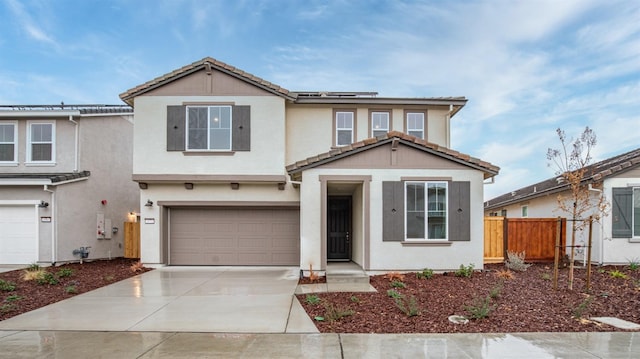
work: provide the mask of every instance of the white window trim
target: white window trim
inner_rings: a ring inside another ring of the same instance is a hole
[[[335,114],[335,120],[334,118],[335,124],[335,146],[338,147],[348,146],[354,142],[355,115],[355,113],[351,111],[336,111]],[[338,114],[349,114],[351,117],[351,121],[352,127],[338,127]],[[351,135],[350,138],[350,142],[347,144],[338,144],[339,139],[339,135],[338,135],[340,130],[349,130]]]
[[[632,191],[631,212],[631,235],[632,239],[637,240],[640,238],[640,233],[635,233],[635,219],[636,215],[635,210],[636,191],[640,191],[640,187],[633,187]]]
[[[13,125],[14,131],[14,139],[13,143],[14,147],[14,159],[11,161],[0,161],[0,166],[8,167],[11,166],[17,166],[18,164],[18,150],[19,146],[18,129],[18,123],[14,121],[2,121],[0,124],[5,125]],[[7,144],[8,142],[7,143],[3,143],[3,144]]]
[[[55,121],[27,121],[27,135],[26,158],[25,165],[30,166],[52,166],[56,164],[56,125]],[[51,147],[51,161],[33,161],[31,157],[32,155],[31,126],[35,124],[49,124],[52,126]]]
[[[420,139],[425,139],[425,114],[422,112],[407,112],[406,114],[406,118],[407,134],[412,131],[415,132],[420,131],[421,133]],[[414,114],[421,115],[422,117],[422,128],[420,129],[411,128],[410,126],[409,119],[409,115],[416,115]]]
[[[370,118],[371,124],[371,131],[370,136],[375,138],[374,131],[380,131],[384,130],[385,132],[389,132],[390,122],[390,113],[385,111],[375,111],[371,112],[371,120]],[[378,115],[381,114],[386,115],[387,124],[386,128],[380,128],[378,129],[374,128],[374,115]]]
[[[405,217],[404,224],[404,240],[408,242],[430,242],[434,241],[438,242],[447,242],[449,238],[449,223],[450,221],[448,217],[449,195],[449,185],[447,181],[405,181],[404,184],[404,209],[403,207]],[[407,184],[411,184],[414,183],[420,183],[425,185],[424,191],[425,199],[424,197],[425,211],[425,238],[407,238],[407,220],[406,215],[407,211],[406,207],[407,189]],[[428,184],[445,184],[445,201],[446,205],[445,214],[446,221],[445,238],[432,239],[428,239]]]
[[[228,152],[232,151],[233,147],[233,106],[229,105],[196,105],[192,106],[186,106],[185,125],[185,152]],[[211,108],[221,108],[223,107],[229,108],[230,114],[229,142],[229,148],[225,149],[210,149],[211,112]],[[207,108],[207,140],[206,149],[189,149],[189,108]]]

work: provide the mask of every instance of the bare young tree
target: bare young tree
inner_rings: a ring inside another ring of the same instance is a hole
[[[587,126],[578,139],[568,141],[564,131],[559,128],[556,130],[561,145],[560,149],[548,149],[546,158],[550,161],[549,166],[556,166],[556,175],[560,176],[559,180],[568,185],[568,194],[559,194],[557,198],[558,208],[562,211],[568,213],[572,221],[569,281],[569,289],[573,290],[574,268],[574,251],[576,239],[576,232],[584,229],[588,224],[586,217],[593,216],[594,221],[599,221],[602,213],[606,213],[609,205],[603,193],[591,191],[589,187],[596,188],[601,184],[588,180],[592,174],[587,172],[592,160],[591,152],[596,143],[596,134]]]

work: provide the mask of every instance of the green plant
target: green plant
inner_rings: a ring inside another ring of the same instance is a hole
[[[500,283],[491,288],[491,289],[489,293],[489,297],[493,299],[497,299],[500,295],[502,291],[503,287],[503,285],[504,284]]]
[[[629,264],[628,266],[630,270],[635,271],[639,269],[640,269],[640,259],[636,258],[629,260]]]
[[[609,275],[613,278],[619,278],[626,279],[627,277],[627,275],[625,273],[618,270],[611,270],[610,272],[609,270]]]
[[[73,294],[77,293],[77,290],[75,285],[70,285],[66,287],[65,286],[64,292],[68,294]]]
[[[31,263],[26,269],[26,271],[39,271],[43,268],[41,266],[36,263]]]
[[[36,279],[36,282],[40,285],[48,284],[51,285],[56,285],[60,282],[59,281],[53,273],[48,272],[44,272],[44,274],[40,277]]]
[[[6,297],[4,301],[8,303],[17,301],[21,299],[22,299],[22,297],[18,295],[14,294]]]
[[[73,269],[69,268],[60,268],[62,269],[58,270],[57,275],[59,278],[63,278],[72,276],[74,272]]]
[[[473,273],[474,266],[473,264],[469,264],[469,266],[465,266],[461,264],[458,270],[455,271],[454,275],[457,277],[471,277]]]
[[[587,296],[573,311],[573,317],[577,319],[582,317],[586,311],[587,311],[589,306],[593,300],[593,296]]]
[[[551,275],[548,273],[542,273],[541,278],[544,280],[551,280]]]
[[[419,272],[416,274],[418,279],[428,279],[432,278],[434,274],[433,270],[428,268],[424,268],[421,272]]]
[[[405,297],[402,294],[393,289],[389,289],[388,291],[387,289],[387,295],[392,298],[395,299]]]
[[[496,308],[496,304],[491,304],[491,300],[490,295],[483,298],[475,297],[472,303],[464,306],[464,310],[470,315],[468,317],[472,319],[482,319],[488,317],[491,312]]]
[[[309,304],[313,304],[314,305],[320,303],[321,300],[317,295],[313,294],[307,294],[305,298],[305,302]]]
[[[416,298],[412,296],[408,299],[403,296],[398,298],[394,298],[395,304],[403,313],[410,317],[419,315],[420,313]]]
[[[395,288],[406,288],[406,284],[400,281],[396,280],[395,279],[392,283],[391,281],[391,286]]]
[[[358,297],[354,295],[353,294],[350,298],[351,302],[355,303],[359,303],[360,301]]]
[[[5,313],[10,312],[16,309],[16,305],[11,303],[6,303],[8,304],[2,304],[4,305],[0,306],[0,313]]]
[[[335,306],[331,303],[325,304],[325,317],[330,321],[335,321],[347,316],[351,316],[351,315],[355,314],[355,311],[347,307],[346,308]]]
[[[525,264],[525,251],[519,253],[515,252],[508,251],[507,254],[508,258],[504,265],[509,269],[516,271],[521,271],[519,272],[526,271],[532,264]]]
[[[0,291],[11,292],[9,291],[13,291],[17,288],[16,287],[15,283],[7,281],[0,279]]]

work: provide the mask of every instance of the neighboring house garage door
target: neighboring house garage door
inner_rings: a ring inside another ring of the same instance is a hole
[[[4,206],[0,205],[0,264],[25,264],[34,263],[38,260],[37,253],[37,227],[36,214],[34,206]]]
[[[300,265],[299,232],[299,209],[263,208],[171,208],[170,212],[169,265]]]

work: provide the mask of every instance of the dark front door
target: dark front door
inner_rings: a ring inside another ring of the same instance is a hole
[[[350,260],[351,252],[351,197],[332,197],[328,197],[327,210],[327,259],[331,261],[346,261]]]

